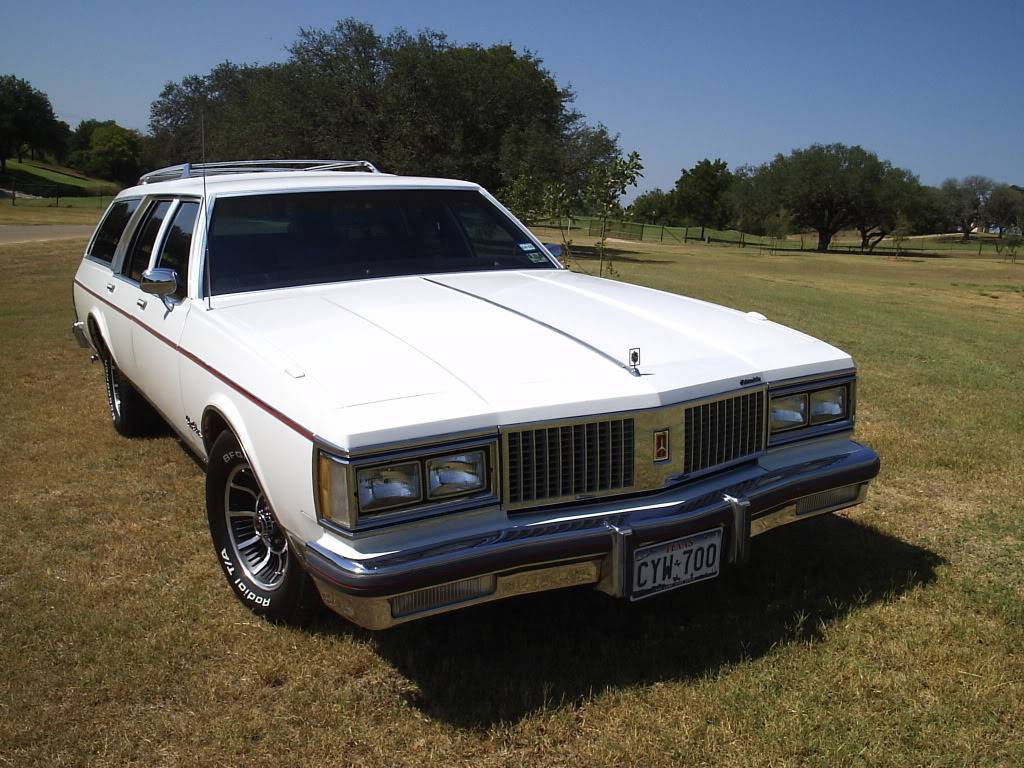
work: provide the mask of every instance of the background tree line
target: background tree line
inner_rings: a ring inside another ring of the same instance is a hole
[[[582,214],[661,224],[707,227],[780,237],[792,232],[816,231],[818,248],[825,251],[838,231],[856,229],[867,251],[887,236],[958,232],[966,239],[978,228],[1018,234],[1024,222],[1024,190],[977,176],[947,180],[938,187],[923,186],[914,174],[857,145],[819,144],[777,155],[767,163],[730,169],[722,159],[705,159],[682,171],[672,190],[646,192],[623,211],[618,202],[644,169],[637,153],[625,154],[604,125],[590,125],[573,106],[574,92],[559,85],[537,56],[505,45],[457,45],[437,31],[378,33],[372,26],[348,18],[327,29],[301,29],[284,62],[262,65],[227,63],[167,84],[151,106],[148,134],[96,119],[82,121],[74,130],[56,118],[48,97],[14,75],[0,76],[0,157],[50,157],[92,176],[131,184],[146,169],[185,162],[291,157],[368,159],[389,172],[471,179],[492,190],[527,222]]]
[[[815,231],[818,239],[818,250],[826,251],[833,237],[842,230],[857,230],[864,250],[870,251],[886,236],[959,232],[968,240],[976,229],[1019,233],[1024,225],[1024,189],[977,176],[947,180],[939,187],[924,186],[912,172],[898,167],[859,146],[817,144],[776,157],[761,166],[743,166],[732,172],[724,161],[706,159],[683,171],[671,191],[657,189],[639,196],[623,214],[635,222],[696,227],[717,229],[734,228],[751,234],[781,237],[791,232]]]
[[[494,191],[508,191],[527,172],[541,184],[557,180],[576,204],[584,204],[584,189],[596,168],[624,158],[616,138],[602,125],[591,126],[573,106],[574,92],[559,85],[537,56],[506,45],[456,45],[440,32],[424,31],[414,35],[400,29],[383,36],[368,25],[349,18],[328,29],[300,30],[285,62],[260,65],[225,62],[205,74],[195,74],[167,84],[151,106],[148,135],[124,128],[111,121],[85,120],[74,131],[54,117],[48,97],[12,75],[0,81],[0,117],[18,114],[17,126],[0,121],[0,156],[46,155],[88,174],[129,184],[145,169],[184,162],[305,157],[312,158],[368,159],[388,172],[471,179]],[[5,95],[10,92],[34,109],[16,107]]]

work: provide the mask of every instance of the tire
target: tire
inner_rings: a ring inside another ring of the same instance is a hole
[[[209,453],[206,483],[207,512],[211,535],[218,562],[235,596],[255,614],[277,623],[302,624],[309,620],[321,605],[315,586],[297,559],[288,549],[288,542],[238,441],[230,431],[225,430],[216,439]]]
[[[118,433],[126,437],[136,437],[152,435],[160,432],[163,426],[162,419],[121,372],[108,349],[102,346],[101,359],[104,367],[105,385],[109,409],[113,426]]]

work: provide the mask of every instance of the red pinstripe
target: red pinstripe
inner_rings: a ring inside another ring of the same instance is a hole
[[[302,436],[312,441],[314,433],[299,424],[295,421],[261,399],[189,351],[153,329],[136,317],[120,308],[104,297],[93,291],[76,279],[75,284],[92,296],[144,329],[172,349],[196,364],[243,396],[257,406]]]

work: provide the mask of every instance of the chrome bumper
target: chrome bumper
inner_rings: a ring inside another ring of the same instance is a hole
[[[587,584],[614,596],[630,597],[632,549],[722,526],[729,563],[746,560],[751,538],[779,526],[863,502],[869,481],[879,473],[879,458],[871,449],[847,440],[832,445],[826,456],[797,454],[792,463],[780,463],[771,457],[653,495],[616,499],[545,510],[542,514],[515,516],[506,526],[486,533],[362,560],[347,559],[312,541],[297,550],[327,604],[336,612],[362,626],[377,630],[418,618],[516,595]]]

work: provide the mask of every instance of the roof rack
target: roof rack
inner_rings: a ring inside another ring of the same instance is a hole
[[[291,171],[358,171],[370,173],[381,173],[371,162],[363,160],[287,160],[262,160],[234,161],[175,165],[149,172],[139,177],[139,184],[145,184],[201,176],[248,173]]]

